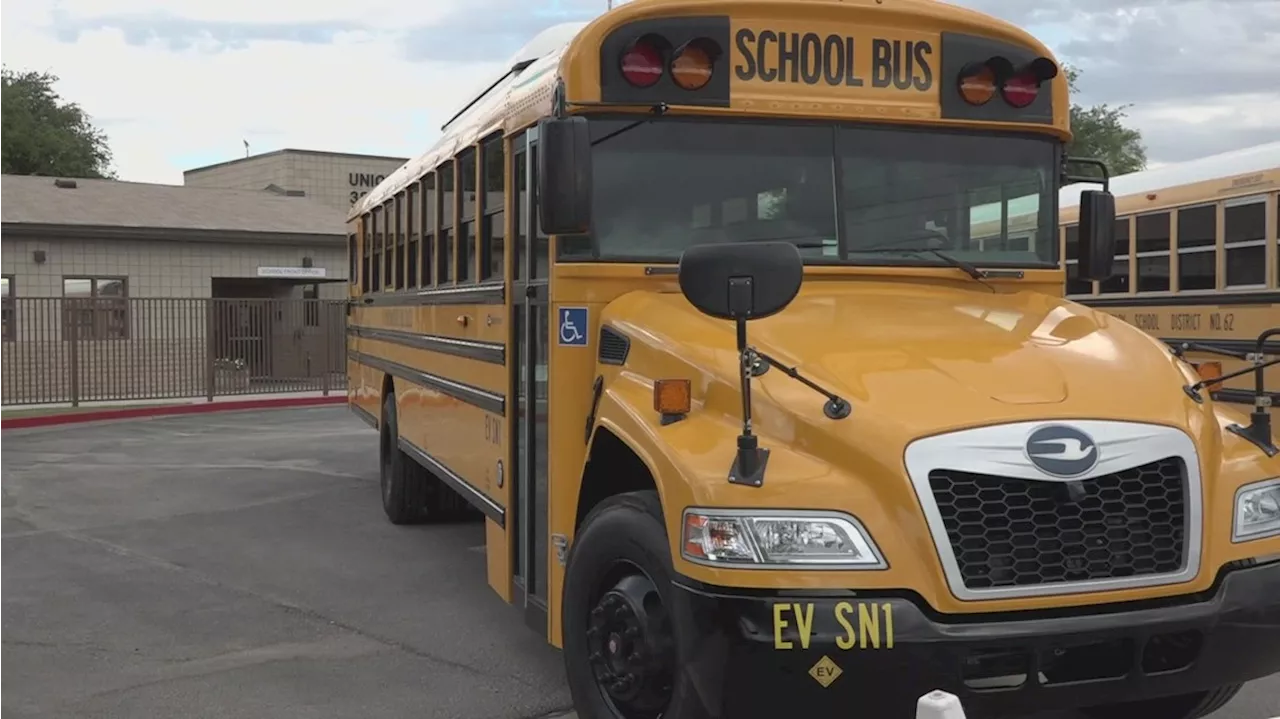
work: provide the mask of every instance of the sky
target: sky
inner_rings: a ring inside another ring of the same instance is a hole
[[[555,23],[590,19],[605,10],[607,0],[307,0],[23,0],[5,3],[0,24],[0,56],[8,69],[48,71],[60,77],[58,92],[81,105],[108,136],[120,180],[182,184],[182,170],[244,156],[246,140],[253,154],[286,147],[407,157],[421,153],[439,136],[439,128],[474,92],[502,73],[504,62],[537,31]],[[1152,167],[1280,139],[1280,0],[951,0],[1022,25],[1081,71],[1079,103],[1130,104],[1129,124],[1142,131]]]

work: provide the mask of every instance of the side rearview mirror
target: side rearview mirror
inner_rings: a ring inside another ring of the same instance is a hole
[[[1116,251],[1115,224],[1115,198],[1108,190],[1086,190],[1081,193],[1079,208],[1078,238],[1079,244],[1079,278],[1086,280],[1106,280],[1112,276]]]
[[[678,270],[678,282],[684,297],[701,312],[711,317],[734,320],[739,358],[739,372],[743,406],[743,427],[737,441],[737,455],[729,471],[728,480],[732,483],[757,487],[762,486],[769,450],[759,448],[757,438],[751,431],[751,380],[759,355],[747,345],[747,321],[775,315],[788,306],[798,294],[803,278],[803,261],[795,245],[788,242],[706,244],[690,247],[681,254]]]
[[[548,235],[582,234],[590,231],[592,198],[592,170],[590,129],[586,118],[578,116],[543,119],[538,126],[538,171],[537,202],[542,232]]]

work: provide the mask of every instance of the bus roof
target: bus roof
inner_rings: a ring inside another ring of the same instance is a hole
[[[1182,162],[1114,177],[1111,181],[1111,192],[1118,198],[1136,194],[1162,190],[1209,180],[1228,178],[1237,175],[1280,168],[1280,140]],[[1087,189],[1097,189],[1098,185],[1087,183],[1077,183],[1064,187],[1059,193],[1059,209],[1078,206],[1081,192]]]

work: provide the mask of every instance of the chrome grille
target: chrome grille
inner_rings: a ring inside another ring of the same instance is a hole
[[[928,481],[966,589],[978,590],[1149,576],[1178,572],[1186,564],[1188,515],[1185,465],[1179,457],[1171,457],[1074,483],[1013,478],[940,469],[929,472]]]

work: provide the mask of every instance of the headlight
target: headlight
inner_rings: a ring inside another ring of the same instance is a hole
[[[858,570],[887,568],[887,564],[867,532],[856,518],[839,512],[800,510],[735,510],[690,508],[684,512],[682,554],[688,560],[703,564],[744,568],[800,568]]]
[[[1236,496],[1232,539],[1236,542],[1280,535],[1280,477],[1244,486],[1237,491]]]

